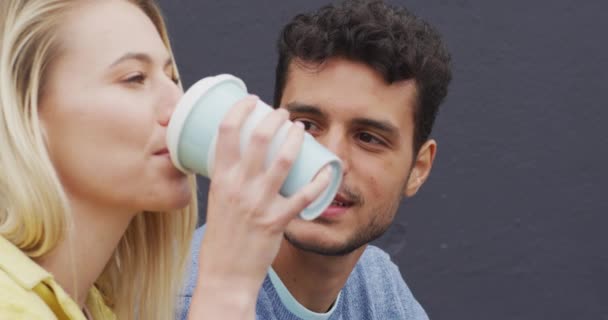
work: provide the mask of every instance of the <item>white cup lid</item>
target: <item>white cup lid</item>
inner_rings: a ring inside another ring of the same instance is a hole
[[[198,81],[189,88],[178,102],[170,120],[167,131],[167,145],[173,164],[181,171],[185,173],[192,173],[183,167],[179,159],[178,151],[180,139],[183,127],[189,116],[195,103],[209,90],[215,86],[225,81],[231,81],[242,87],[247,92],[246,84],[239,78],[229,74],[219,74],[221,75],[206,77]]]

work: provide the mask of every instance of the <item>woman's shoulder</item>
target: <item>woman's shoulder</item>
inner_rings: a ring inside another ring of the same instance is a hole
[[[22,252],[10,242],[1,236],[0,237],[0,272],[0,319],[55,319],[55,316],[44,302],[33,290],[36,284],[50,276],[49,274],[33,262]]]
[[[87,298],[86,304],[94,319],[116,320],[116,316],[112,309],[107,305],[106,300],[101,292],[95,285],[91,289]]]
[[[25,289],[8,274],[4,270],[0,269],[0,319],[13,319],[17,320],[24,319],[55,319],[54,315],[48,307],[39,297],[34,291]]]

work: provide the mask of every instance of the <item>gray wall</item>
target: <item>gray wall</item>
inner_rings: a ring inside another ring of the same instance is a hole
[[[607,120],[608,64],[608,2],[598,0],[494,1],[482,0],[407,0],[410,9],[434,23],[444,35],[454,57],[454,80],[433,134],[439,143],[439,152],[432,176],[417,197],[403,204],[392,229],[377,244],[390,252],[414,293],[433,319],[608,319],[608,242],[602,230],[608,226],[607,183],[608,150],[605,130],[600,126]],[[275,58],[274,41],[281,26],[294,14],[320,6],[325,0],[288,1],[270,0],[162,0],[161,4],[168,19],[178,61],[186,87],[202,76],[228,72],[241,76],[253,92],[271,102]],[[203,205],[208,184],[202,182],[201,190]]]

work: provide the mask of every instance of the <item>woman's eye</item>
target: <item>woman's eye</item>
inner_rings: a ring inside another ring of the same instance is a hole
[[[126,79],[125,82],[130,83],[142,84],[145,82],[146,78],[145,74],[139,73],[131,76]]]

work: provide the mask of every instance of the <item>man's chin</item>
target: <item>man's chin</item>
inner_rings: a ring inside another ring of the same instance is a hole
[[[285,232],[284,238],[294,247],[305,252],[312,253],[324,256],[330,256],[334,257],[339,256],[345,256],[350,254],[368,243],[359,243],[351,241],[341,242],[337,242],[332,244],[328,243],[321,243],[321,241],[309,240],[306,241],[295,236],[288,232]]]
[[[380,221],[373,220],[363,228],[348,228],[343,226],[327,225],[323,223],[308,222],[303,224],[295,224],[287,228],[284,236],[287,241],[294,247],[305,252],[313,253],[325,256],[345,256],[350,254],[363,247],[384,234],[390,225],[390,220],[380,223]]]

